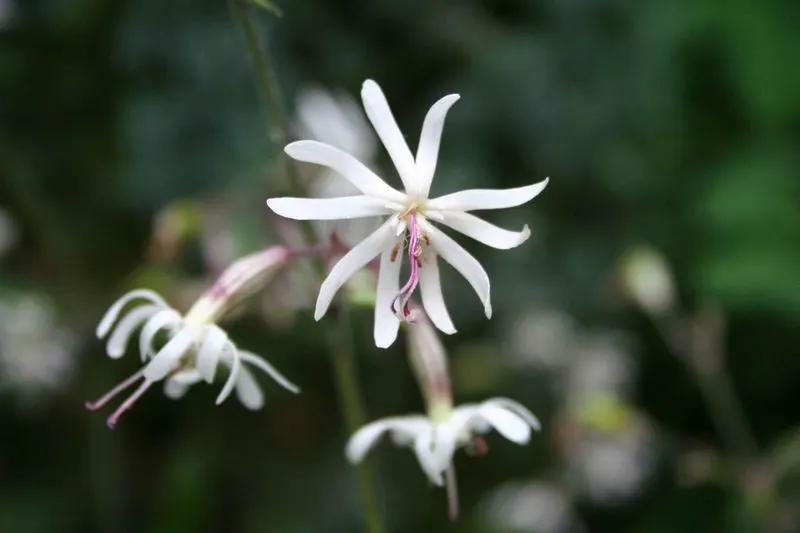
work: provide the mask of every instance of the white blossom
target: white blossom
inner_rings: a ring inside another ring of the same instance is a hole
[[[264,400],[263,393],[245,363],[260,368],[286,389],[296,393],[299,389],[262,358],[250,352],[238,349],[223,330],[212,322],[217,303],[202,297],[185,316],[172,308],[157,294],[150,290],[140,289],[125,294],[110,307],[97,328],[97,338],[108,337],[106,352],[113,359],[118,359],[126,352],[127,346],[134,333],[141,328],[138,348],[144,367],[95,402],[87,403],[87,408],[94,410],[100,408],[119,393],[141,380],[139,387],[108,419],[108,425],[113,427],[118,420],[154,382],[165,380],[165,394],[173,398],[181,397],[190,385],[203,381],[213,383],[220,363],[229,369],[229,376],[215,402],[219,405],[234,391],[244,407],[255,410],[262,407]],[[168,339],[160,348],[156,348],[158,336],[165,333]],[[128,304],[135,301],[140,302],[123,313]]]
[[[503,190],[481,189],[466,190],[430,199],[429,192],[437,162],[440,141],[446,113],[459,98],[457,94],[446,95],[431,107],[424,121],[416,157],[409,149],[380,88],[373,80],[367,80],[363,85],[361,95],[366,113],[396,167],[404,187],[403,193],[393,188],[353,156],[329,144],[308,140],[291,143],[285,149],[287,154],[297,160],[324,166],[340,174],[359,190],[360,194],[335,198],[274,198],[267,201],[271,209],[282,216],[299,220],[337,220],[376,216],[388,216],[383,224],[344,255],[332,269],[320,288],[315,310],[315,320],[324,316],[336,293],[352,275],[380,255],[380,270],[377,288],[374,335],[377,347],[389,347],[396,339],[400,320],[414,321],[408,305],[413,291],[420,286],[423,307],[436,327],[449,335],[456,331],[443,300],[438,265],[439,255],[466,278],[481,300],[487,319],[492,315],[489,277],[479,262],[462,247],[433,223],[441,224],[497,249],[511,249],[528,239],[530,232],[527,226],[518,232],[504,230],[473,215],[469,211],[510,208],[524,204],[539,194],[548,183],[547,179],[532,185]],[[398,287],[401,263],[396,257],[404,245],[407,251],[411,268],[410,280],[402,287]]]
[[[531,429],[540,430],[540,422],[529,410],[517,402],[503,398],[494,398],[479,404],[465,404],[443,415],[432,418],[418,415],[386,418],[369,424],[358,430],[350,439],[346,448],[346,456],[351,463],[359,463],[384,433],[390,433],[396,445],[413,447],[421,468],[431,481],[438,486],[444,485],[444,474],[451,465],[453,456],[457,448],[472,445],[474,435],[486,433],[493,428],[510,441],[523,445],[529,442]]]

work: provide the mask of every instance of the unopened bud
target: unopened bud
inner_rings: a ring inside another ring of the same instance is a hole
[[[411,310],[415,319],[413,323],[406,326],[408,343],[409,357],[427,405],[428,415],[432,420],[445,420],[449,418],[453,403],[450,377],[446,351],[435,328],[422,309],[413,306]]]
[[[200,323],[215,322],[225,313],[242,300],[254,294],[272,280],[281,267],[285,265],[294,255],[290,249],[284,246],[274,246],[261,251],[240,258],[225,270],[208,290],[206,290],[186,315],[186,320]]]
[[[646,313],[655,316],[661,316],[671,311],[675,303],[675,285],[673,275],[665,258],[659,251],[650,247],[642,246],[631,249],[624,255],[620,265],[620,276],[623,289],[629,298]]]

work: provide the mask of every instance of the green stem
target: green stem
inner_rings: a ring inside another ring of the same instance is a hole
[[[251,5],[244,0],[230,0],[231,9],[236,20],[241,27],[256,75],[258,89],[274,125],[270,130],[270,138],[277,146],[284,146],[289,138],[288,122],[282,108],[280,91],[272,69],[272,62],[267,48],[261,41]],[[332,361],[338,392],[346,426],[350,435],[358,430],[366,421],[361,391],[356,375],[353,355],[354,351],[349,316],[346,310],[340,310],[338,329],[328,334]],[[383,520],[374,489],[374,475],[367,461],[357,465],[357,479],[361,494],[366,532],[371,533],[384,533]],[[300,177],[294,165],[286,156],[282,156],[282,161],[293,195],[304,196]],[[317,241],[313,228],[308,221],[300,224],[308,244]],[[325,271],[323,263],[319,260],[316,264],[320,278],[324,277]]]

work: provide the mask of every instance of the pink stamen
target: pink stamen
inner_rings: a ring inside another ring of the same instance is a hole
[[[128,388],[143,377],[143,369],[132,375],[116,386],[95,402],[86,402],[86,408],[93,411],[102,407],[124,390]],[[113,429],[122,415],[131,408],[136,401],[147,391],[152,384],[150,380],[145,380],[114,412],[107,420],[107,426]]]
[[[392,303],[392,310],[400,319],[410,323],[414,322],[415,318],[415,314],[410,307],[409,303],[414,292],[419,284],[420,255],[421,251],[419,240],[419,232],[415,214],[412,210],[408,215],[409,232],[408,255],[410,263],[410,275],[408,280],[398,293]]]

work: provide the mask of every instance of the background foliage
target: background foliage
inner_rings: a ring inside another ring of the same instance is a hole
[[[800,531],[800,418],[797,414],[800,330],[800,74],[796,66],[800,4],[791,0],[669,1],[576,0],[410,1],[298,0],[281,4],[282,18],[260,12],[290,111],[298,90],[312,83],[356,94],[367,76],[380,82],[412,144],[428,106],[449,91],[463,96],[448,118],[434,194],[469,187],[513,187],[552,177],[542,197],[493,221],[512,227],[529,223],[534,235],[524,247],[502,254],[467,243],[492,276],[495,318],[488,323],[464,283],[449,270],[445,290],[461,334],[449,339],[458,402],[502,394],[519,399],[542,417],[545,430],[525,449],[490,438],[491,453],[483,458],[457,457],[464,511],[457,525],[447,525],[443,494],[427,486],[410,453],[385,446],[376,453],[380,499],[393,531],[568,531],[653,533],[675,531]],[[176,404],[153,392],[112,432],[82,405],[131,370],[132,353],[118,364],[107,360],[92,331],[105,306],[125,289],[144,284],[164,292],[178,305],[185,305],[223,260],[280,238],[263,200],[286,189],[274,163],[281,149],[267,142],[268,119],[258,101],[246,50],[224,0],[170,1],[0,0],[0,258],[2,389],[0,393],[0,531],[49,532],[108,531],[356,531],[361,526],[353,472],[341,456],[345,439],[325,351],[310,313],[282,313],[279,290],[229,326],[241,344],[265,355],[304,389],[296,398],[270,388],[267,408],[253,415],[233,402],[213,409],[213,391],[199,390]],[[630,306],[618,283],[618,264],[625,251],[644,242],[664,252],[675,274],[682,316],[717,307],[725,318],[725,363],[756,443],[743,457],[722,439],[690,362],[671,352],[653,318]],[[371,314],[358,311],[354,334],[370,417],[419,411],[421,404],[401,344],[384,353],[370,346]],[[180,219],[180,248],[165,228],[165,210]],[[55,380],[23,380],[20,364]]]

